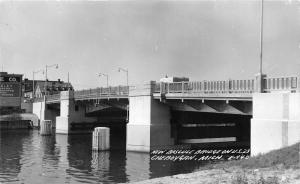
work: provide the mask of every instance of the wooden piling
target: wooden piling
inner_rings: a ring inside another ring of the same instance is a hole
[[[93,138],[92,149],[96,151],[100,151],[109,150],[110,148],[110,129],[106,127],[96,127],[93,132]]]
[[[52,131],[52,121],[50,120],[44,120],[42,121],[41,122],[40,131],[40,135],[45,135],[43,136],[50,135],[51,135]]]

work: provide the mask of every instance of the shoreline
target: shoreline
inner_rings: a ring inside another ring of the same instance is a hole
[[[270,183],[274,184],[279,183],[300,184],[300,166],[297,168],[291,168],[287,169],[282,166],[284,165],[278,165],[274,167],[265,168],[249,169],[244,169],[240,167],[233,167],[217,169],[212,169],[206,170],[196,171],[192,173],[169,176],[159,178],[155,178],[143,181],[133,182],[135,184],[163,184],[165,183],[180,184],[184,183],[189,184],[210,184],[221,183],[225,184],[240,183],[246,183],[246,182],[255,184],[265,182],[266,184]]]
[[[179,184],[183,183],[190,184],[220,184],[218,183],[227,184],[300,184],[300,142],[295,144],[281,149],[271,151],[267,153],[241,160],[223,161],[219,163],[204,166],[204,167],[194,171],[191,173],[168,176],[135,182],[135,184],[162,184],[166,183]]]

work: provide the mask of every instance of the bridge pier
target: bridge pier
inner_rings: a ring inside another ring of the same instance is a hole
[[[265,153],[269,151],[292,145],[293,144],[300,141],[300,93],[294,93],[286,92],[288,93],[279,92],[277,93],[253,93],[253,117],[251,121],[251,155],[255,156],[260,153]]]
[[[60,116],[56,117],[56,133],[63,134],[68,134],[70,130],[71,116],[73,109],[75,109],[74,92],[72,91],[63,91],[61,92],[60,93]]]
[[[149,152],[153,149],[164,148],[167,146],[174,145],[174,141],[171,137],[170,110],[168,106],[153,99],[152,95],[155,83],[156,82],[149,82],[151,83],[130,91],[129,96],[129,122],[127,125],[127,136],[126,149],[130,151]]]
[[[60,116],[56,117],[56,133],[61,134],[80,133],[79,131],[72,131],[71,124],[72,123],[93,122],[94,122],[98,119],[90,117],[85,117],[85,107],[80,106],[75,104],[74,93],[74,91],[61,91],[60,94]]]
[[[55,119],[57,115],[57,113],[56,112],[51,110],[52,109],[47,108],[47,103],[46,105],[45,99],[42,101],[38,102],[34,102],[32,106],[32,113],[36,115],[38,118],[39,122],[37,123],[34,124],[34,126],[40,126],[40,122],[46,120],[52,120],[52,123],[53,121],[55,125]]]

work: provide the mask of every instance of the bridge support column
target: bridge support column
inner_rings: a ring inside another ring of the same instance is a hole
[[[55,112],[47,108],[47,104],[45,102],[45,98],[43,101],[39,102],[34,102],[32,106],[33,107],[32,109],[32,113],[36,115],[37,116],[39,121],[38,123],[34,123],[34,126],[40,126],[40,122],[46,120],[52,120],[54,123],[56,115]]]
[[[149,152],[153,149],[164,148],[167,146],[174,145],[174,141],[171,137],[170,111],[168,106],[159,102],[160,101],[153,100],[152,95],[155,83],[151,81],[151,83],[138,88],[134,90],[130,91],[129,98],[129,122],[127,125],[127,142],[126,149],[130,151]]]
[[[41,121],[45,120],[45,116],[46,112],[45,114],[46,108],[46,104],[44,100],[40,102],[34,102],[33,105],[33,114],[35,114],[38,118],[39,121],[38,126],[39,126]]]
[[[254,93],[253,96],[253,117],[251,121],[251,155],[256,155],[260,153],[265,153],[273,150],[292,145],[300,141],[300,93]]]
[[[73,112],[75,108],[74,93],[73,91],[61,91],[60,94],[60,116],[56,117],[56,133],[62,134],[66,134],[70,133],[70,127],[72,112]]]

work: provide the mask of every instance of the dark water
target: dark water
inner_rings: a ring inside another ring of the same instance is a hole
[[[204,164],[200,162],[184,161],[179,162],[163,161],[150,161],[150,154],[131,152],[127,152],[123,149],[115,149],[111,151],[101,152],[94,152],[91,150],[92,140],[92,134],[78,135],[61,135],[57,134],[52,136],[40,136],[37,130],[9,130],[1,132],[0,147],[0,183],[58,183],[119,183],[139,181],[151,178],[159,177],[181,173],[191,172],[199,168]]]

